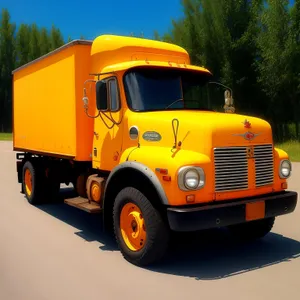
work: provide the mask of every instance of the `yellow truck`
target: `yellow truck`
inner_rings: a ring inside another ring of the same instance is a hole
[[[67,204],[90,213],[102,213],[105,230],[111,230],[125,259],[138,266],[145,266],[161,260],[167,250],[172,232],[187,232],[226,226],[234,236],[247,240],[261,238],[271,231],[275,217],[293,212],[297,203],[297,193],[288,189],[287,180],[291,174],[291,164],[287,153],[274,147],[271,128],[268,122],[259,118],[237,114],[234,107],[232,90],[214,80],[212,73],[204,67],[192,65],[187,51],[177,45],[151,40],[102,34],[93,41],[76,40],[13,71],[13,145],[17,160],[16,164],[18,180],[29,203],[33,205],[39,205],[57,199],[61,184],[73,184],[77,194],[75,198],[63,200]],[[220,104],[219,94],[210,91],[222,91]]]

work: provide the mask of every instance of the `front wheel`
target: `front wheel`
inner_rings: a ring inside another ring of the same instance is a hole
[[[229,231],[237,238],[242,241],[251,241],[256,240],[262,238],[268,234],[272,229],[275,221],[275,217],[270,217],[272,218],[268,218],[249,222],[241,224],[233,225],[228,227]]]
[[[145,266],[156,262],[162,258],[167,251],[169,240],[169,229],[158,210],[153,206],[149,200],[143,193],[136,189],[131,187],[127,187],[120,191],[115,200],[113,211],[114,228],[116,239],[123,257],[132,264],[140,266]]]

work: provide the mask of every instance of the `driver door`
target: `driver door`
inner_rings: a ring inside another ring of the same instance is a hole
[[[121,105],[120,91],[117,76],[111,76],[103,79],[107,84],[107,92],[108,110],[100,112],[100,116],[95,121],[95,128],[93,146],[93,167],[101,170],[110,171],[117,165],[118,165],[122,148],[123,122],[122,124],[123,111]]]

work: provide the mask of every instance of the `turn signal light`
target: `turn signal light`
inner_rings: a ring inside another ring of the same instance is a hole
[[[195,195],[190,195],[186,196],[186,202],[190,204],[195,202]]]
[[[163,176],[163,180],[166,181],[171,181],[171,176]]]
[[[283,189],[287,189],[288,187],[288,186],[287,182],[285,182],[281,184],[281,188]]]

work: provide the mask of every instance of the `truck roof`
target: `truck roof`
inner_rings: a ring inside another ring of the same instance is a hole
[[[183,48],[177,45],[161,41],[154,40],[150,39],[140,38],[127,36],[109,35],[99,35],[93,42],[91,53],[91,55],[102,52],[106,51],[129,50],[135,51],[139,48],[139,51],[145,50],[149,52],[154,50],[175,52],[179,54],[183,54],[185,57],[189,53]]]
[[[146,66],[146,61],[152,61],[169,62],[181,64],[190,64],[190,58],[188,52],[183,48],[177,45],[165,42],[155,40],[125,36],[109,35],[100,35],[93,42],[91,49],[92,68],[91,73],[96,74],[102,73],[104,69],[110,66],[123,63],[135,61],[144,61]]]

